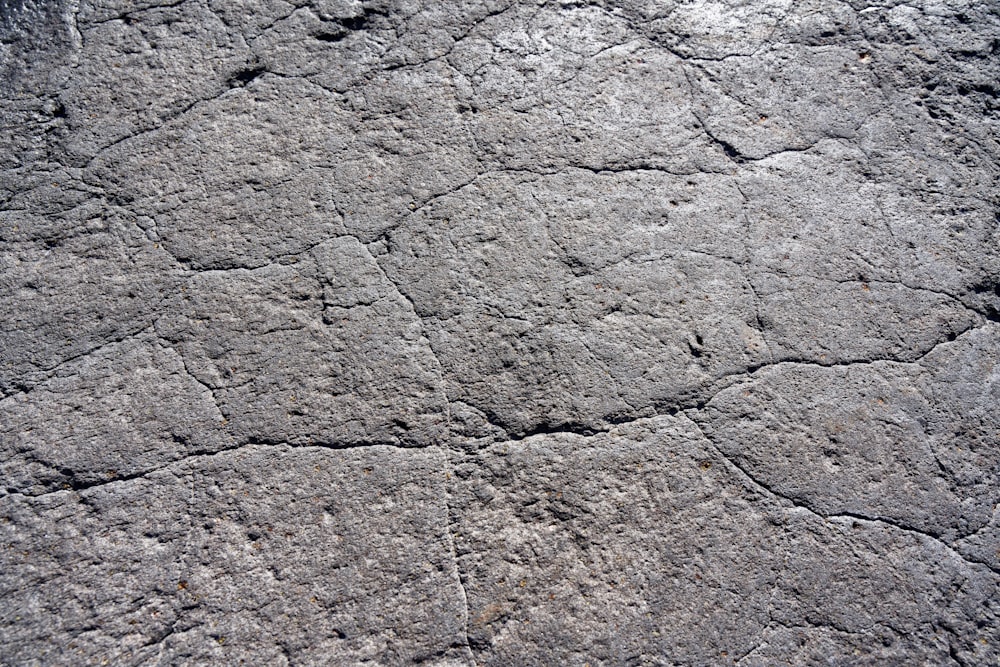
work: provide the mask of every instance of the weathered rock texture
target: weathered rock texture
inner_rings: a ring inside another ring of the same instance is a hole
[[[0,662],[4,665],[808,665],[998,665],[1000,647],[1000,4],[975,0],[614,0],[525,2],[400,0],[1,0],[0,26]]]

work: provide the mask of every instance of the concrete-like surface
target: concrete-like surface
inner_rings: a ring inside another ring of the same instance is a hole
[[[968,0],[624,0],[500,2],[409,0],[0,0],[0,665],[998,665],[1000,642],[1000,3]]]

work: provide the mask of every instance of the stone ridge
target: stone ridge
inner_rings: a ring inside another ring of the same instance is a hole
[[[0,0],[0,665],[160,664],[377,665],[556,665],[995,664],[1000,657],[1000,182],[1000,11],[973,1],[396,0]]]

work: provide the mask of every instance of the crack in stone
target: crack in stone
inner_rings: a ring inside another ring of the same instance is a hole
[[[311,440],[306,444],[299,444],[287,441],[257,437],[251,437],[235,445],[218,448],[192,450],[173,460],[126,475],[122,475],[109,479],[84,481],[72,479],[78,472],[65,468],[49,467],[70,478],[62,488],[36,493],[29,493],[8,489],[6,495],[34,499],[43,498],[64,493],[80,493],[85,491],[144,479],[155,473],[166,471],[185,464],[194,459],[201,459],[234,453],[247,448],[283,448],[287,451],[300,450],[334,450],[338,451],[378,447],[385,447],[399,450],[416,449],[432,449],[439,445],[429,445],[407,447],[395,443],[379,441],[361,442],[344,442]]]
[[[159,344],[161,349],[168,350],[174,354],[180,362],[187,376],[188,376],[208,392],[219,418],[221,423],[226,423],[226,418],[222,410],[216,393],[217,389],[203,381],[191,371],[186,359],[183,354],[167,341],[161,337],[158,337]]]
[[[837,279],[827,278],[800,272],[784,274],[763,271],[756,274],[787,278],[807,278],[821,282],[839,284],[876,285],[897,285],[913,291],[920,291],[939,295],[947,298],[968,311],[976,314],[986,321],[996,321],[997,314],[986,312],[968,304],[959,296],[944,290],[910,283],[903,280],[883,279]]]
[[[444,506],[447,517],[447,522],[445,529],[447,543],[454,565],[455,579],[461,598],[463,609],[461,618],[463,639],[462,649],[467,655],[469,666],[476,666],[475,656],[471,643],[469,631],[470,626],[471,612],[465,574],[462,569],[460,559],[456,548],[454,527],[458,524],[458,519],[452,506],[451,493],[447,485],[451,475],[450,471],[446,476],[444,499]],[[444,460],[449,461],[448,452],[446,450]]]
[[[754,227],[747,210],[749,199],[737,180],[733,183],[743,199],[740,210],[745,227],[745,234],[743,247],[744,253],[744,261],[739,264],[742,276],[753,298],[754,304],[754,317],[755,327],[760,334],[768,357],[770,361],[774,360],[773,353],[768,344],[767,339],[764,333],[765,329],[761,315],[763,302],[753,283],[753,275],[751,270],[752,248],[750,241]]]
[[[742,380],[751,380],[759,372],[781,367],[810,366],[824,368],[863,366],[881,363],[907,365],[917,365],[940,346],[950,344],[972,331],[989,324],[968,327],[954,338],[939,341],[912,360],[885,358],[828,362],[808,359],[777,359],[749,366],[742,371],[720,375],[712,381],[707,396],[695,390],[692,396],[677,399],[672,402],[661,402],[640,408],[637,416],[605,417],[599,419],[604,424],[565,421],[554,424],[539,424],[519,432],[512,432],[500,417],[486,407],[468,403],[483,414],[490,425],[504,432],[504,436],[497,442],[515,442],[541,435],[554,435],[563,434],[589,437],[608,432],[623,425],[646,422],[657,417],[672,416],[685,412],[703,410],[720,393],[730,388]]]
[[[11,397],[30,393],[34,388],[50,379],[64,367],[75,362],[101,352],[110,347],[141,336],[154,330],[154,323],[148,323],[140,329],[136,329],[96,345],[83,352],[73,355],[52,366],[38,369],[36,373],[45,374],[44,378],[30,385],[25,384],[21,379],[14,378],[9,381],[16,389],[0,396],[0,401]]]
[[[131,18],[137,14],[158,10],[174,8],[178,7],[190,1],[191,0],[174,0],[174,1],[162,4],[155,4],[124,12],[108,18],[91,21],[85,24],[87,28],[112,22],[125,20]]]
[[[920,536],[939,545],[952,555],[970,565],[984,567],[996,574],[1000,574],[1000,570],[982,561],[971,559],[959,552],[956,548],[933,533],[887,517],[850,512],[839,512],[831,514],[823,514],[805,502],[782,494],[769,485],[760,480],[720,449],[716,444],[701,428],[700,424],[691,417],[685,414],[689,421],[694,424],[704,439],[718,455],[756,487],[771,497],[791,504],[793,508],[801,509],[825,521],[840,519],[848,519],[887,526],[903,532]]]
[[[444,399],[444,404],[446,411],[446,419],[445,428],[447,429],[451,422],[450,403],[447,393],[447,384],[444,373],[444,368],[437,353],[434,349],[427,331],[424,319],[419,312],[415,303],[404,291],[399,284],[390,277],[388,273],[368,247],[358,239],[354,237],[365,250],[371,260],[385,280],[409,306],[412,313],[419,323],[421,330],[421,334],[437,367],[438,380],[440,384],[440,390]]]
[[[230,75],[226,87],[211,95],[193,100],[180,109],[164,116],[156,126],[120,138],[98,149],[80,169],[84,171],[90,170],[96,161],[100,159],[107,153],[116,147],[126,142],[159,132],[172,122],[184,116],[200,105],[209,103],[219,99],[228,94],[233,90],[244,87],[254,80],[269,72],[262,66],[253,66],[248,69],[239,70]]]

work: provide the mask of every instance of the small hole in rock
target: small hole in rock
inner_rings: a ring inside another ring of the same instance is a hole
[[[343,40],[347,36],[348,32],[338,32],[334,33],[322,33],[314,35],[314,38],[317,40],[327,42],[338,42]]]

